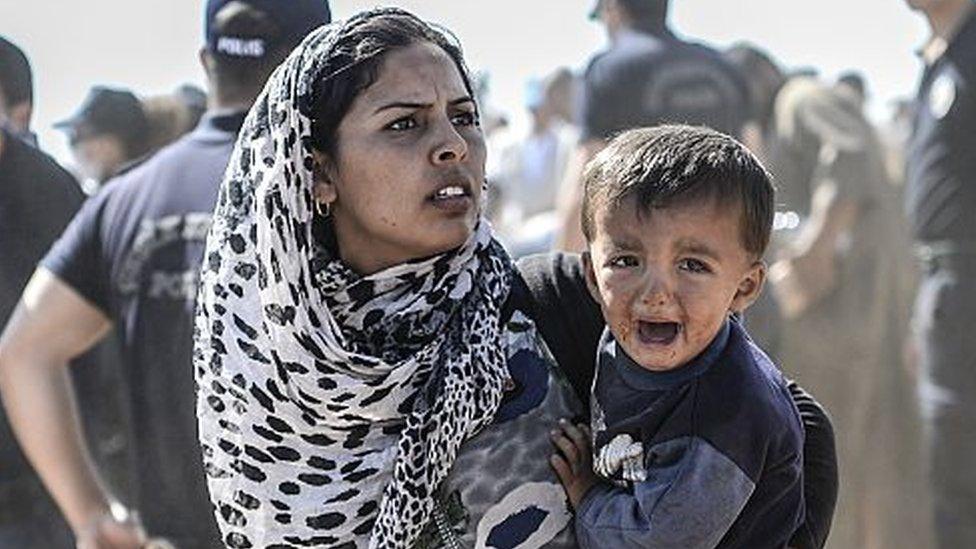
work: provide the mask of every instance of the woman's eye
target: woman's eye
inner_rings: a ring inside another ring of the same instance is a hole
[[[457,114],[452,117],[452,123],[459,126],[476,126],[480,125],[480,119],[477,112],[465,112]]]
[[[403,131],[411,129],[417,126],[416,120],[412,117],[406,117],[395,120],[391,123],[387,125],[387,129],[395,131]]]
[[[679,263],[679,269],[689,272],[696,273],[708,273],[712,271],[709,266],[700,260],[691,258],[681,259]]]
[[[637,259],[632,256],[618,256],[610,259],[606,264],[612,268],[629,268],[637,266]]]

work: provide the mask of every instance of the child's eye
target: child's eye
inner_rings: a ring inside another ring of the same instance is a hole
[[[416,120],[411,116],[408,116],[395,120],[386,126],[387,129],[395,131],[403,131],[415,128],[417,124]]]
[[[480,119],[477,113],[478,112],[471,111],[467,112],[462,112],[451,117],[452,123],[458,126],[476,126],[480,125]]]
[[[708,265],[698,259],[690,258],[686,258],[679,261],[678,268],[685,271],[693,273],[710,273],[711,269]]]
[[[637,266],[638,262],[636,258],[632,256],[618,256],[610,258],[607,262],[607,265],[612,268],[631,268]]]

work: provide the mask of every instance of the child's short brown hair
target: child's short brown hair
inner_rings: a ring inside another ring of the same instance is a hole
[[[774,189],[771,176],[754,155],[733,138],[708,128],[679,125],[666,125],[626,131],[617,136],[586,166],[583,177],[584,191],[581,220],[583,232],[588,242],[594,238],[595,213],[601,208],[616,208],[631,198],[635,198],[638,215],[653,209],[665,208],[678,204],[711,199],[721,206],[738,206],[742,211],[741,240],[744,248],[758,257],[762,256],[769,242],[774,212]]]

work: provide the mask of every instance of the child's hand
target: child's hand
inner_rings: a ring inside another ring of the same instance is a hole
[[[565,419],[560,419],[559,428],[551,431],[551,439],[559,451],[550,457],[550,463],[556,472],[569,498],[572,507],[576,509],[585,494],[598,480],[592,470],[592,455],[590,441],[590,431],[588,427],[582,424],[575,426]]]

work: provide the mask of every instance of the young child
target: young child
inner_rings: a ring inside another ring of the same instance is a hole
[[[616,137],[585,169],[582,226],[589,246],[582,258],[590,291],[601,307],[607,326],[600,343],[591,400],[591,430],[562,422],[552,437],[559,451],[551,460],[575,510],[577,537],[582,548],[640,548],[785,547],[803,518],[801,419],[774,364],[750,339],[736,317],[759,296],[766,271],[761,258],[769,240],[773,214],[773,189],[769,174],[739,142],[715,131],[681,125],[631,130]]]

